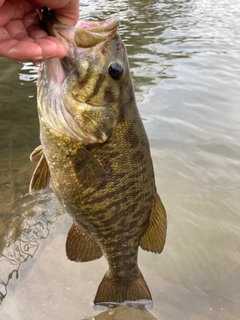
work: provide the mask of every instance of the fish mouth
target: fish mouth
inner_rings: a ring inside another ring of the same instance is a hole
[[[49,34],[57,38],[64,43],[68,50],[70,45],[74,45],[80,48],[89,48],[114,37],[118,29],[120,22],[118,17],[112,17],[103,21],[89,21],[91,22],[83,21],[79,21],[74,27],[70,27],[59,22],[57,20],[54,16],[52,10],[47,8],[43,8],[42,13],[42,19],[41,24],[42,28],[46,30]]]
[[[74,39],[77,46],[83,48],[89,48],[109,39],[115,36],[116,33],[119,26],[119,19],[114,17],[107,20],[100,22],[79,22],[76,26],[76,30]]]

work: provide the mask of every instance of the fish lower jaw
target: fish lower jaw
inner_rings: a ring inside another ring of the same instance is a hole
[[[103,311],[107,309],[112,310],[110,309],[125,305],[132,307],[136,309],[140,309],[142,310],[147,309],[149,310],[153,308],[153,302],[152,300],[142,299],[141,300],[133,301],[129,301],[127,300],[121,303],[107,302],[102,302],[94,304],[94,301],[93,303],[93,307],[94,311]]]

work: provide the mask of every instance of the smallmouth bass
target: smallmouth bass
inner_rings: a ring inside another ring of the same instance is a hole
[[[107,271],[98,288],[94,301],[95,305],[123,304],[130,301],[139,303],[152,300],[151,294],[138,266],[137,259],[139,246],[144,250],[159,253],[163,250],[166,236],[166,215],[164,207],[156,190],[154,175],[148,140],[139,114],[137,110],[126,50],[118,32],[119,21],[116,17],[100,22],[80,22],[74,27],[68,27],[58,23],[46,8],[43,13],[43,21],[49,33],[62,41],[68,49],[68,55],[62,59],[53,58],[41,63],[38,82],[38,108],[41,146],[35,149],[30,158],[37,165],[30,183],[30,194],[35,195],[43,193],[51,186],[60,203],[74,220],[68,234],[66,244],[66,252],[69,259],[78,262],[84,262],[97,259],[104,255],[108,263]]]

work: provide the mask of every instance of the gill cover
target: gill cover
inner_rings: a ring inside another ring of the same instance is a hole
[[[117,31],[119,24],[119,18],[111,18],[105,21],[99,22],[80,22],[74,27],[70,27],[59,23],[48,9],[43,9],[43,15],[42,24],[49,34],[54,36],[64,43],[68,50],[67,56],[62,59],[53,58],[48,60],[43,63],[41,68],[38,86],[38,103],[40,122],[58,135],[86,145],[94,143],[104,143],[115,127],[117,123],[119,115],[119,107],[121,96],[121,88],[123,84],[124,66],[124,61],[126,58],[125,50]]]

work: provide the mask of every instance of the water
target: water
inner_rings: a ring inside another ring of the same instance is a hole
[[[153,295],[154,307],[150,312],[158,319],[239,319],[240,311],[240,196],[240,96],[240,4],[238,0],[164,1],[159,0],[141,1],[124,0],[120,2],[83,0],[80,11],[82,19],[89,20],[103,19],[113,15],[119,16],[121,20],[120,32],[128,51],[138,105],[150,140],[158,190],[168,213],[168,236],[164,251],[160,256],[140,251],[139,264]],[[71,221],[68,216],[63,214],[51,192],[40,199],[33,199],[28,193],[28,184],[34,167],[28,160],[31,152],[39,143],[39,133],[36,106],[35,68],[29,64],[17,65],[5,59],[0,59],[0,210],[0,293],[3,300],[0,310],[1,319],[32,319],[34,313],[36,319],[81,319],[96,315],[90,305],[106,267],[104,259],[81,265],[68,261],[65,255],[65,240]]]

